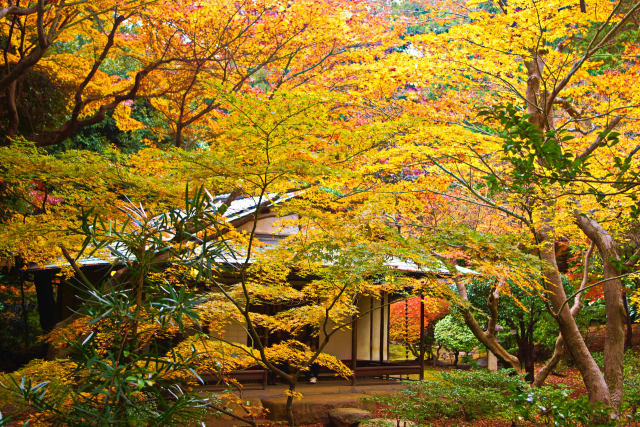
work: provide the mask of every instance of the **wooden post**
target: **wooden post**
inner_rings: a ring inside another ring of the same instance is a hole
[[[387,351],[384,357],[388,359],[389,355],[390,341],[390,334],[388,333],[390,324],[390,307],[389,294],[386,294],[387,298],[387,304],[386,304],[384,309],[386,314],[387,321],[386,326],[386,347]]]
[[[352,378],[352,386],[356,385],[356,378],[357,356],[357,317],[355,314],[352,318],[352,329],[351,352],[351,368],[354,374]]]
[[[405,298],[404,311],[405,319],[405,340],[406,338],[405,347],[405,360],[409,360],[409,342],[410,340],[408,327],[409,327],[408,303],[408,298]],[[409,379],[408,375],[407,374],[407,379]]]
[[[57,306],[55,301],[52,282],[54,274],[51,270],[42,270],[34,272],[34,281],[38,306],[40,317],[40,324],[44,332],[50,332],[58,321],[56,318]],[[26,310],[24,306],[22,310]]]
[[[368,317],[369,315],[369,360],[371,361],[373,358],[373,349],[372,345],[373,337],[373,329],[374,325],[373,321],[374,305],[374,299],[371,295],[371,297],[369,297],[370,301],[370,307]]]
[[[268,382],[269,371],[265,366],[264,371],[263,378],[263,382],[262,386],[263,390],[267,388]],[[269,332],[268,328],[264,327],[263,347],[268,347],[269,339]]]
[[[385,292],[381,293],[380,308],[380,338],[379,336],[380,341],[379,350],[380,362],[382,363],[384,360],[384,343],[385,329],[384,310]]]
[[[420,344],[420,349],[419,362],[420,368],[419,379],[422,380],[424,379],[424,361],[425,351],[424,320],[424,299],[421,291],[420,296],[420,332],[419,336]]]

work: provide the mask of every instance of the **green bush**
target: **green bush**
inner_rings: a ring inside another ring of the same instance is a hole
[[[632,421],[640,421],[640,354],[627,351],[624,358],[624,378],[623,411]]]
[[[624,369],[624,390],[622,406],[622,413],[630,420],[635,422],[640,421],[640,354],[629,350],[625,352],[623,363]],[[604,356],[602,352],[594,352],[592,356],[600,368],[604,368]]]
[[[104,281],[94,284],[74,265],[81,283],[77,288],[82,291],[82,305],[75,320],[65,329],[61,327],[48,336],[54,344],[61,342],[69,357],[52,361],[36,360],[14,373],[0,376],[0,402],[9,404],[13,412],[0,417],[0,425],[26,420],[37,425],[124,425],[131,426],[154,425],[189,425],[203,418],[213,399],[180,386],[187,375],[203,382],[196,372],[199,355],[194,345],[186,356],[173,349],[168,353],[162,342],[165,332],[171,327],[175,336],[192,336],[200,326],[197,306],[204,301],[184,286],[164,280],[158,285],[151,273],[156,271],[156,254],[165,253],[173,265],[199,269],[210,268],[220,254],[220,247],[213,245],[205,247],[194,261],[164,236],[177,230],[186,230],[186,224],[199,230],[205,221],[199,214],[210,207],[202,186],[192,194],[186,192],[184,211],[173,210],[163,217],[154,218],[132,203],[125,205],[130,220],[116,226],[87,212],[83,215],[80,227],[72,231],[85,238],[84,249],[93,251],[110,246],[120,259],[115,265],[126,265],[131,279],[115,282],[109,274]]]
[[[617,424],[609,418],[609,410],[601,406],[595,406],[589,403],[587,396],[580,396],[575,399],[570,396],[572,390],[564,386],[544,386],[539,388],[528,389],[514,396],[512,401],[518,420],[532,422],[555,427],[570,427],[578,425],[585,425],[612,426]]]
[[[434,330],[434,338],[435,342],[441,345],[448,351],[454,352],[455,356],[455,360],[454,365],[457,365],[459,352],[463,352],[468,353],[481,344],[473,334],[461,318],[459,314],[449,314],[437,323]]]
[[[437,373],[435,381],[407,382],[405,388],[394,395],[376,397],[368,399],[379,404],[381,415],[422,425],[428,425],[430,421],[450,418],[468,421],[481,418],[510,420],[515,423],[527,421],[539,425],[566,427],[578,425],[616,425],[609,417],[609,412],[606,408],[590,404],[586,395],[575,399],[570,396],[572,390],[564,386],[546,386],[534,388],[510,370],[492,372],[484,370],[443,372]]]
[[[376,397],[371,399],[381,405],[381,411],[384,416],[411,421],[420,424],[427,420],[450,418],[462,418],[467,421],[480,418],[512,418],[512,411],[509,396],[526,385],[519,376],[510,376],[502,372],[496,373],[485,370],[477,371],[467,371],[441,372],[437,374],[438,378],[432,381],[407,382],[406,387],[395,395]]]

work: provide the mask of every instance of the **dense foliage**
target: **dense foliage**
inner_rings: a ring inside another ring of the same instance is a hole
[[[473,334],[465,324],[459,313],[454,313],[446,316],[435,325],[434,332],[434,340],[438,346],[442,346],[446,350],[454,353],[454,365],[457,366],[459,355],[462,352],[468,353],[477,348],[480,344]]]
[[[0,203],[1,329],[29,355],[40,353],[35,302],[40,297],[29,276],[48,267],[56,272],[56,290],[83,287],[77,317],[57,325],[47,339],[60,343],[70,358],[31,363],[6,386],[41,410],[41,419],[79,422],[87,414],[101,414],[108,423],[128,418],[163,421],[179,397],[169,403],[157,355],[186,341],[169,371],[200,369],[209,373],[219,366],[261,366],[288,383],[289,423],[297,378],[316,361],[347,377],[351,370],[323,352],[331,337],[347,329],[362,311],[357,298],[415,294],[447,300],[460,316],[444,318],[438,340],[453,351],[467,351],[473,338],[539,386],[562,358],[571,357],[584,379],[590,404],[610,408],[613,419],[625,404],[623,360],[626,321],[638,307],[640,180],[637,164],[640,100],[633,84],[640,72],[638,29],[640,2],[627,0],[574,3],[551,0],[389,2],[326,0],[182,0],[4,1],[0,1]],[[582,311],[606,329],[602,372],[588,348],[578,314],[584,290],[595,303]],[[46,377],[39,376],[38,364],[56,376],[72,371],[79,390],[69,401],[45,400]],[[534,377],[531,347],[536,339],[535,324],[555,350],[547,365]],[[94,283],[81,277],[86,254],[108,264],[114,275]],[[236,200],[256,207],[245,223],[224,212]],[[297,232],[267,237],[258,226],[261,213],[270,215],[273,227]],[[518,349],[498,340],[498,326],[516,330]],[[583,275],[564,274],[568,255]],[[159,329],[171,331],[144,341],[138,335]],[[232,326],[244,330],[242,338],[224,338]],[[133,411],[137,397],[154,402]],[[216,351],[217,345],[229,345],[241,353]],[[413,323],[405,342],[416,344]],[[390,260],[412,272],[403,276]],[[302,335],[310,335],[317,345],[309,346]],[[75,336],[78,321],[85,336]],[[187,407],[201,405],[185,397]]]
[[[419,357],[420,353],[420,297],[412,297],[402,301],[398,301],[391,304],[390,311],[389,338],[394,341],[400,343],[407,348],[414,357]],[[445,316],[448,311],[448,302],[442,299],[430,297],[423,297],[424,311],[423,321],[424,329],[424,345],[426,353],[426,357],[432,357],[432,346],[434,343],[434,328],[437,322]]]
[[[443,372],[436,374],[433,380],[421,382],[408,382],[403,390],[392,396],[377,397],[372,399],[381,405],[381,411],[384,416],[402,421],[410,421],[420,425],[429,425],[432,421],[450,419],[468,421],[482,418],[497,421],[510,421],[514,422],[527,421],[539,424],[558,426],[574,426],[582,423],[586,425],[595,417],[606,418],[606,409],[589,404],[585,396],[575,399],[569,397],[570,391],[565,387],[546,386],[533,389],[520,377],[511,372],[506,371],[492,372],[484,370],[468,371]],[[606,421],[598,425],[607,425]]]

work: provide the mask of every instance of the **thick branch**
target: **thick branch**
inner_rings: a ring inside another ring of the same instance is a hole
[[[575,159],[584,159],[595,151],[598,147],[602,145],[602,143],[606,141],[606,138],[610,131],[614,129],[617,124],[622,120],[622,116],[618,116],[611,120],[602,132],[598,136],[592,144],[588,147],[580,154]]]
[[[489,299],[491,317],[490,320],[490,327],[488,331],[483,330],[475,318],[468,303],[468,298],[465,285],[456,274],[453,277],[461,299],[468,304],[462,305],[462,312],[465,322],[476,338],[498,357],[510,364],[512,368],[519,372],[522,369],[518,358],[506,351],[497,340],[495,333],[495,326],[497,314],[497,296]],[[491,292],[494,293],[495,289]]]
[[[11,71],[0,79],[0,90],[6,90],[9,85],[19,79],[24,73],[38,62],[45,53],[46,49],[39,46],[36,46],[31,50],[29,54],[18,62],[11,70]]]
[[[582,118],[580,114],[571,103],[566,98],[557,97],[553,102],[560,105],[571,118],[575,120],[577,129],[580,125],[579,121],[584,121],[589,128],[595,127],[589,118]]]
[[[36,13],[39,4],[37,4],[27,8],[20,7],[15,5],[3,8],[0,8],[0,19],[9,16],[23,16],[30,15]]]
[[[116,17],[112,28],[107,38],[107,42],[102,50],[100,55],[83,81],[78,87],[75,94],[75,105],[72,114],[72,120],[76,120],[79,116],[87,102],[82,99],[83,92],[95,75],[106,58],[114,43],[115,36],[121,23],[127,18],[121,15]]]
[[[66,122],[57,130],[31,136],[29,139],[35,142],[37,146],[49,146],[59,144],[74,134],[78,129],[102,122],[106,117],[106,113],[114,109],[122,102],[135,99],[142,83],[143,79],[154,70],[162,65],[174,61],[172,59],[158,61],[146,67],[136,74],[132,87],[125,93],[120,95],[116,95],[112,101],[106,104],[101,105],[93,116],[79,120],[78,117],[73,117]]]

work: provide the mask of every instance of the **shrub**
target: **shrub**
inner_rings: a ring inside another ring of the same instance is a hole
[[[407,382],[405,388],[394,395],[376,397],[368,399],[380,404],[382,416],[413,422],[422,426],[433,420],[452,418],[468,421],[481,418],[510,420],[515,423],[527,421],[539,425],[566,427],[578,425],[592,425],[595,419],[600,426],[615,425],[614,421],[610,420],[608,408],[591,405],[585,395],[575,399],[570,397],[572,390],[564,386],[546,386],[534,388],[510,370],[492,372],[486,370],[458,371],[437,373],[435,381]]]
[[[480,344],[473,334],[460,317],[455,314],[449,314],[437,323],[435,327],[434,334],[435,341],[439,344],[443,346],[446,350],[454,352],[455,358],[454,365],[457,365],[459,352],[470,352]]]
[[[514,396],[512,401],[518,419],[522,421],[529,421],[539,424],[557,427],[572,427],[578,425],[592,425],[595,419],[598,426],[616,425],[614,421],[610,420],[608,408],[590,404],[587,397],[583,395],[575,399],[570,397],[572,390],[565,386],[544,386],[539,388],[528,389]]]
[[[639,411],[640,407],[640,354],[629,351],[625,352],[624,365],[624,378],[623,411],[632,421],[640,421],[640,415]]]
[[[427,420],[447,418],[462,418],[467,421],[483,417],[511,419],[511,407],[509,396],[527,385],[519,376],[510,376],[502,372],[496,373],[485,370],[476,371],[456,371],[451,373],[443,372],[438,373],[438,378],[432,381],[406,382],[406,388],[394,395],[371,398],[381,405],[383,415],[394,418],[412,421],[419,424]]]
[[[206,199],[200,189],[187,203],[184,212],[174,211],[160,219],[149,217],[143,209],[131,204],[123,205],[131,220],[116,226],[98,217],[94,219],[89,212],[83,215],[80,228],[72,230],[85,238],[84,250],[92,243],[98,249],[109,247],[119,256],[120,265],[127,265],[131,279],[115,281],[109,276],[97,285],[90,282],[68,256],[80,283],[75,285],[82,291],[82,306],[66,327],[57,328],[48,335],[48,340],[68,352],[68,358],[51,361],[36,360],[17,372],[0,377],[0,401],[10,403],[13,411],[0,420],[0,425],[9,421],[26,421],[38,425],[185,425],[202,418],[206,410],[216,402],[180,386],[185,377],[201,380],[195,370],[199,356],[194,346],[185,354],[173,350],[168,353],[161,341],[168,337],[197,336],[200,315],[196,310],[204,300],[195,296],[184,283],[156,282],[153,275],[155,271],[154,256],[159,253],[169,254],[168,259],[187,268],[199,267],[171,244],[164,236],[189,224],[195,224]],[[210,265],[212,259],[221,252],[213,245],[202,252],[198,261]]]

